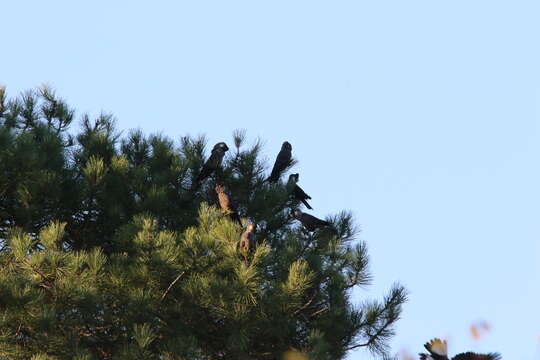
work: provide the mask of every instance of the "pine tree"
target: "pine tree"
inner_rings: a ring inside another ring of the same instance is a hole
[[[204,137],[184,137],[177,143],[167,137],[134,131],[123,137],[115,130],[112,116],[103,114],[94,119],[84,116],[78,135],[69,130],[75,111],[47,87],[10,99],[0,89],[0,359],[280,359],[286,351],[303,351],[312,359],[341,359],[352,348],[365,347],[379,355],[387,354],[387,343],[406,297],[405,290],[396,284],[382,301],[365,301],[355,305],[350,300],[351,289],[370,283],[366,243],[354,238],[357,232],[350,212],[340,212],[325,219],[332,225],[309,233],[290,213],[301,206],[283,179],[273,184],[264,181],[270,171],[261,158],[261,142],[247,147],[244,132],[238,130],[219,170],[197,185],[196,180],[204,164],[207,144]],[[220,208],[215,186],[224,183],[236,205],[237,221]],[[256,224],[255,246],[247,252],[239,248],[239,241],[248,223]]]

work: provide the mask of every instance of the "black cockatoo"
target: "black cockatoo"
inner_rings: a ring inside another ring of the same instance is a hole
[[[248,224],[246,229],[243,233],[237,245],[237,247],[243,256],[245,261],[246,267],[248,264],[248,255],[252,253],[256,250],[256,244],[255,233],[256,225],[252,223]]]
[[[204,164],[201,171],[198,176],[196,180],[197,184],[204,180],[214,172],[219,169],[220,169],[223,158],[225,154],[229,149],[225,142],[220,142],[215,145],[212,150],[210,156]]]
[[[442,340],[435,338],[428,342],[424,346],[429,353],[430,354],[420,353],[420,360],[449,360],[447,350],[447,344],[446,340]],[[478,354],[471,352],[467,352],[465,353],[461,353],[453,357],[452,360],[500,360],[501,358],[500,354],[496,353],[482,354]]]
[[[319,228],[328,226],[332,225],[328,222],[320,219],[313,216],[309,214],[305,213],[298,209],[296,209],[293,214],[293,217],[300,221],[305,228],[309,231],[311,232],[316,230]]]
[[[289,142],[285,141],[282,145],[281,149],[277,156],[271,173],[269,177],[265,181],[272,183],[274,183],[278,181],[283,171],[291,164],[292,154],[292,147]]]
[[[215,190],[218,197],[219,203],[223,213],[227,215],[233,220],[241,224],[240,218],[237,211],[237,205],[232,197],[230,192],[225,185],[219,183],[215,186]]]
[[[299,180],[299,175],[300,174],[296,173],[289,176],[289,180],[287,186],[289,190],[293,194],[296,199],[300,201],[309,209],[313,209],[307,201],[307,200],[312,198],[307,194],[306,194],[302,188],[297,185],[297,183]]]

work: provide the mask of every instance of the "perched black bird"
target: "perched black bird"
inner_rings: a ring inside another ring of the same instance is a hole
[[[214,172],[219,169],[220,169],[223,158],[225,154],[229,149],[225,142],[220,142],[215,145],[212,150],[210,156],[204,164],[201,171],[198,176],[196,180],[197,184],[204,180]]]
[[[296,173],[289,176],[289,180],[287,185],[288,189],[292,192],[295,198],[300,201],[309,209],[313,209],[307,201],[307,200],[312,198],[307,194],[306,194],[302,188],[297,185],[297,183],[299,180],[299,175],[300,174]]]
[[[222,212],[229,216],[233,220],[241,224],[240,218],[237,211],[237,204],[232,197],[230,191],[222,184],[218,184],[214,187],[217,194],[219,202]]]
[[[442,340],[435,338],[428,342],[424,346],[429,353],[430,354],[420,353],[420,360],[449,360],[447,350],[447,344],[446,340]],[[501,360],[500,354],[496,353],[482,354],[478,354],[471,352],[467,352],[465,353],[461,353],[453,357],[452,360]]]
[[[330,226],[331,224],[328,222],[306,213],[304,213],[298,209],[296,209],[293,214],[293,217],[300,221],[305,228],[309,231],[314,231],[322,227]]]
[[[292,154],[292,147],[289,142],[285,141],[282,145],[281,149],[277,156],[271,174],[265,181],[272,183],[274,183],[278,181],[283,171],[291,164]]]
[[[256,244],[255,233],[256,225],[252,223],[248,224],[246,229],[243,233],[237,245],[237,249],[239,249],[244,258],[246,266],[248,265],[248,255],[252,253],[256,250]]]

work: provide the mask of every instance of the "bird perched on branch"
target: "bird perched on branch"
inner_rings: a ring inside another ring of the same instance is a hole
[[[329,226],[332,225],[328,222],[306,213],[303,213],[301,210],[297,209],[293,212],[293,217],[301,222],[304,227],[309,231],[311,232],[323,227]]]
[[[449,360],[447,350],[447,341],[436,338],[423,345],[430,354],[420,353],[420,360]],[[501,360],[500,354],[496,353],[482,354],[478,354],[471,352],[467,352],[465,353],[461,353],[453,357],[452,360]]]
[[[292,147],[289,142],[285,141],[282,145],[281,149],[277,156],[271,173],[269,177],[265,181],[272,183],[274,183],[278,181],[283,171],[291,164],[292,154]]]
[[[225,142],[218,142],[213,148],[210,156],[204,164],[201,171],[196,179],[196,183],[198,184],[209,176],[217,170],[221,169],[221,164],[225,154],[229,149]]]
[[[300,174],[296,173],[289,176],[289,180],[287,186],[287,187],[291,193],[292,192],[295,198],[300,201],[309,209],[313,209],[307,201],[307,200],[312,198],[306,193],[304,191],[301,187],[296,184],[299,180],[299,175]]]
[[[232,220],[238,222],[240,225],[241,221],[237,211],[237,204],[232,197],[230,192],[225,185],[219,183],[214,187],[218,197],[219,203],[223,213],[229,216]]]
[[[252,253],[256,250],[256,246],[255,233],[256,225],[252,223],[248,224],[246,229],[241,236],[240,240],[237,247],[240,251],[244,257],[245,263],[247,267],[248,261],[248,255]]]

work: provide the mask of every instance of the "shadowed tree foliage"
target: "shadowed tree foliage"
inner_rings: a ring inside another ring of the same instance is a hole
[[[313,359],[341,359],[350,349],[364,347],[381,356],[387,352],[387,343],[406,297],[404,289],[396,284],[382,301],[366,300],[354,306],[350,300],[351,289],[370,283],[366,243],[355,239],[356,232],[350,212],[339,212],[326,218],[331,225],[310,233],[290,214],[302,204],[291,195],[282,179],[273,184],[264,181],[270,171],[261,158],[261,144],[245,145],[245,133],[236,131],[219,170],[196,185],[207,156],[205,138],[185,137],[176,142],[162,135],[146,135],[136,130],[123,137],[115,129],[111,115],[103,114],[94,119],[84,116],[78,134],[67,131],[74,118],[74,111],[46,87],[8,100],[0,89],[0,312],[0,358],[13,359],[262,359],[280,359],[285,352],[300,350]],[[221,210],[215,188],[217,183],[225,184],[237,203],[236,212],[242,221],[235,221]],[[256,223],[255,250],[240,255],[237,245],[248,223]]]

